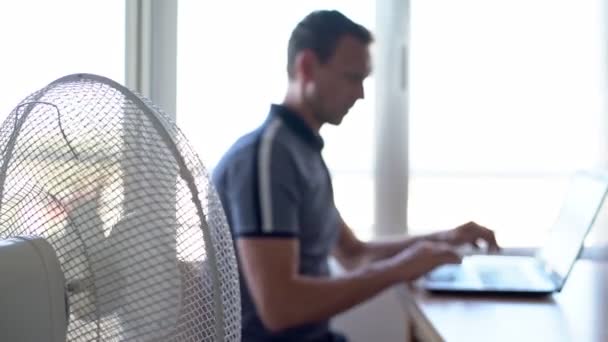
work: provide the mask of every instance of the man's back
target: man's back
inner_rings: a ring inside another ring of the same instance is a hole
[[[334,204],[330,177],[320,153],[324,142],[296,114],[283,106],[273,105],[268,118],[261,127],[238,140],[220,161],[213,174],[213,182],[220,196],[234,239],[276,238],[281,239],[297,239],[299,243],[299,274],[312,276],[329,276],[327,259],[336,241],[340,219]],[[261,321],[244,278],[241,273],[242,321],[244,340],[315,340],[328,333],[328,322],[321,322],[290,329],[276,336],[269,333]]]

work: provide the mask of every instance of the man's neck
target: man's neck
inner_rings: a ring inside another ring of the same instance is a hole
[[[300,116],[311,129],[318,133],[322,124],[317,121],[310,107],[302,100],[302,96],[300,94],[296,94],[292,91],[288,90],[288,91],[282,103],[282,104],[296,113]]]

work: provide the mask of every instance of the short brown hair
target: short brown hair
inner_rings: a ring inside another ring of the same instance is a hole
[[[365,44],[370,44],[373,40],[371,32],[361,25],[354,22],[338,11],[334,10],[322,10],[312,12],[299,22],[292,32],[288,45],[287,71],[290,79],[293,77],[293,65],[297,54],[303,50],[310,49],[314,52],[321,63],[327,62],[334,52],[339,40],[346,35],[352,36]]]

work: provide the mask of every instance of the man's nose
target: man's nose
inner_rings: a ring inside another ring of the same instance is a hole
[[[357,99],[364,99],[365,95],[365,93],[364,88],[362,83],[358,86],[357,93]]]

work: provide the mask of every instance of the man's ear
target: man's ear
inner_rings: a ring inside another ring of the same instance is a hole
[[[296,76],[306,82],[307,81],[314,79],[315,73],[318,66],[318,59],[313,51],[309,49],[305,49],[300,52],[296,55],[294,66],[295,68]]]

